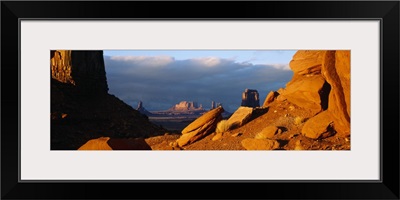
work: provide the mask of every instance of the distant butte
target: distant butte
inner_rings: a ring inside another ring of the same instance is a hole
[[[149,116],[151,116],[154,114],[145,109],[145,107],[143,105],[142,101],[139,101],[138,106],[136,110],[137,110],[142,114]]]
[[[242,101],[241,106],[256,108],[254,107],[260,107],[259,98],[259,94],[257,90],[248,89],[244,89],[246,90],[242,93]]]

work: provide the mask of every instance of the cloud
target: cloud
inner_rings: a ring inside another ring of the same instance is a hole
[[[195,58],[191,59],[191,61],[196,63],[200,65],[201,67],[201,65],[209,67],[217,66],[217,65],[221,64],[221,59],[216,57],[206,57],[202,58]]]
[[[141,65],[151,67],[164,66],[170,63],[174,62],[174,58],[170,56],[152,56],[154,57],[146,56],[114,56],[110,58],[112,59],[111,60],[119,61],[128,62],[132,63],[136,65]]]
[[[135,108],[138,102],[142,100],[147,110],[164,110],[184,100],[189,101],[196,101],[201,104],[206,108],[211,107],[211,101],[221,102],[225,109],[231,112],[235,111],[239,105],[240,107],[242,93],[246,88],[259,90],[260,96],[261,105],[269,91],[278,89],[282,87],[292,78],[293,73],[290,69],[287,64],[262,65],[260,64],[256,65],[246,62],[239,63],[232,59],[226,59],[215,57],[196,58],[184,60],[177,60],[169,56],[105,56],[105,61],[108,84],[110,89],[109,93],[113,94]]]

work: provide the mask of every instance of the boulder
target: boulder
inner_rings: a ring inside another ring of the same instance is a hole
[[[279,95],[279,93],[275,91],[270,91],[270,92],[267,96],[264,102],[263,107],[266,107],[267,106],[275,100]]]
[[[176,141],[179,146],[182,147],[186,145],[191,144],[200,139],[210,134],[215,131],[216,126],[218,122],[222,120],[222,116],[217,116],[217,117],[212,119],[197,129],[190,132],[188,132],[184,134]]]
[[[271,150],[279,148],[279,144],[276,140],[264,139],[259,139],[247,138],[243,140],[242,139],[241,145],[247,150]]]
[[[306,76],[295,75],[291,81],[287,85],[283,92],[282,96],[292,103],[298,106],[311,110],[315,114],[325,109],[326,109],[328,100],[327,98],[330,90],[329,83],[328,85],[322,75],[317,75],[308,77]]]
[[[221,107],[216,107],[218,108],[209,111],[205,113],[190,124],[182,130],[182,134],[186,134],[198,129],[204,125],[209,122],[213,119],[215,119],[219,116],[224,112],[224,109]]]
[[[321,139],[329,137],[335,134],[333,119],[332,114],[328,111],[324,111],[306,121],[302,129],[301,133],[305,136],[309,138],[316,139]]]
[[[245,124],[249,121],[251,117],[253,112],[253,109],[254,108],[241,106],[241,107],[238,108],[227,121],[228,124],[230,124],[230,129],[233,129],[241,126]]]
[[[257,134],[255,137],[255,139],[265,139],[272,138],[277,134],[281,132],[281,131],[278,127],[274,126],[267,126],[258,133]]]
[[[113,150],[109,145],[107,142],[111,139],[108,137],[101,137],[99,138],[90,140],[80,147],[78,150]]]
[[[222,120],[222,115],[221,115],[224,110],[222,107],[218,107],[218,108],[211,110],[207,112],[187,126],[182,132],[182,136],[176,141],[179,146],[181,147],[192,143],[198,140],[215,131],[218,122]]]

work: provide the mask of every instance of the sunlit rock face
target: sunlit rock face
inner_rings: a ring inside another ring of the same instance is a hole
[[[50,55],[51,57],[50,61],[51,65],[51,72],[52,78],[57,80],[63,83],[69,83],[75,85],[75,81],[73,79],[71,75],[72,67],[71,50],[52,50]]]
[[[221,115],[224,111],[224,110],[221,106],[217,108],[213,109],[205,113],[190,124],[182,130],[182,136],[176,141],[179,146],[184,146],[195,142],[215,131],[218,122],[222,120],[222,115]]]
[[[286,87],[278,90],[276,100],[281,101],[288,101],[300,107],[305,108],[311,111],[315,117],[306,122],[302,131],[303,135],[314,139],[328,137],[334,134],[345,137],[350,136],[350,51],[346,50],[334,50],[330,51],[310,50],[299,50],[293,57],[290,66],[294,73],[292,80],[287,83]],[[268,104],[275,99],[270,97]],[[317,123],[321,127],[316,127]]]
[[[242,93],[242,101],[241,106],[250,107],[254,107],[252,108],[258,107],[260,106],[259,99],[259,94],[257,90],[248,89],[244,89],[246,90]]]
[[[181,102],[175,105],[168,110],[173,111],[193,111],[204,110],[201,104],[200,107],[197,102],[191,101],[181,101]]]

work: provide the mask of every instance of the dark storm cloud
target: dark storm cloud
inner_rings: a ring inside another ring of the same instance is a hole
[[[232,112],[237,109],[241,102],[241,94],[246,88],[259,90],[260,95],[260,103],[262,104],[268,92],[272,90],[276,90],[282,87],[290,80],[293,74],[287,64],[263,65],[254,65],[248,62],[238,63],[231,59],[223,59],[215,57],[200,58],[196,58],[185,60],[176,60],[172,57],[166,56],[149,57],[145,56],[105,56],[105,60],[108,83],[110,89],[109,93],[113,94],[135,108],[138,102],[142,100],[147,110],[165,110],[182,101],[196,101],[201,104],[206,108],[210,107],[212,101],[220,102],[226,110]]]

